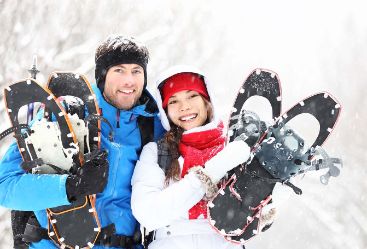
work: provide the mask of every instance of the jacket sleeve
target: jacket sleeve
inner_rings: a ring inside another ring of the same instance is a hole
[[[9,208],[19,210],[27,210],[34,211],[64,205],[70,204],[67,198],[65,186],[67,175],[52,175],[48,174],[40,175],[25,173],[21,166],[22,159],[16,143],[13,143],[9,148],[1,160],[0,165],[0,205]]]
[[[170,224],[175,220],[183,216],[187,216],[188,210],[201,200],[205,192],[199,179],[192,173],[187,174],[184,178],[179,181],[172,184],[167,187],[164,185],[165,175],[163,171],[159,166],[157,162],[158,158],[157,153],[157,143],[148,143],[143,149],[139,160],[137,163],[132,179],[132,208],[133,214],[141,224],[149,230],[153,230]]]

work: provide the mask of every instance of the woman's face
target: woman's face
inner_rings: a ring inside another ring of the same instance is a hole
[[[208,117],[208,108],[206,103],[204,99],[198,92],[190,90],[184,90],[174,94],[169,98],[167,106],[167,110],[169,119],[176,125],[184,129],[185,131],[196,127],[201,126],[205,123]]]

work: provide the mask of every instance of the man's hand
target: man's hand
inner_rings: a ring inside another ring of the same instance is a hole
[[[84,165],[77,170],[76,174],[68,176],[66,183],[66,190],[68,199],[72,202],[81,197],[98,193],[102,192],[105,187],[107,183],[108,175],[109,164],[107,160],[107,151],[103,151],[98,153],[95,157],[88,161],[86,161]]]

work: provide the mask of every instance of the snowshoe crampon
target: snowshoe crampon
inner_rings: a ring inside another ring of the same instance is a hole
[[[301,101],[287,112],[280,116],[281,106],[281,98],[280,83],[277,74],[269,70],[255,69],[250,75],[242,86],[236,99],[229,123],[228,134],[228,142],[242,139],[252,146],[252,157],[248,163],[238,166],[228,174],[229,178],[222,186],[217,195],[208,205],[208,214],[209,220],[214,229],[231,242],[244,244],[248,240],[259,233],[261,228],[260,219],[263,208],[271,202],[271,195],[276,182],[284,183],[293,188],[296,193],[301,194],[300,190],[289,182],[290,178],[308,171],[323,168],[330,169],[324,178],[328,180],[329,176],[335,176],[339,173],[335,165],[340,161],[328,158],[324,150],[320,147],[331,133],[340,114],[340,105],[330,94],[324,93],[316,94]],[[294,117],[306,113],[312,115],[318,122],[320,128],[317,137],[310,147],[306,149],[305,142],[292,128],[287,125]],[[266,98],[272,107],[272,117],[274,121],[274,125],[266,125],[256,114],[256,110],[249,111],[243,108],[247,100],[254,96],[260,96]],[[321,155],[322,159],[314,161],[314,156]]]
[[[73,73],[53,73],[49,79],[48,85],[49,89],[44,88],[31,78],[13,84],[4,90],[4,94],[8,113],[23,161],[22,166],[25,171],[35,174],[69,174],[76,171],[78,167],[82,167],[85,159],[84,155],[90,156],[92,150],[97,150],[100,144],[99,131],[99,118],[92,118],[85,122],[85,113],[92,116],[98,116],[98,107],[88,82],[84,77]],[[95,208],[95,196],[87,196],[74,202],[70,205],[46,209],[49,221],[48,232],[51,239],[61,248],[78,248],[93,247],[101,228]],[[39,102],[44,109],[43,115],[36,118],[31,127],[24,124],[19,124],[19,111],[22,106]],[[60,99],[64,106],[59,103]]]

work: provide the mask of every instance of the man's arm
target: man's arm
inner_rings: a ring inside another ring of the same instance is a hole
[[[9,208],[19,210],[39,210],[70,204],[67,198],[65,184],[68,175],[45,174],[39,175],[26,173],[20,166],[22,159],[16,143],[13,143],[6,152],[0,163],[0,205]]]

